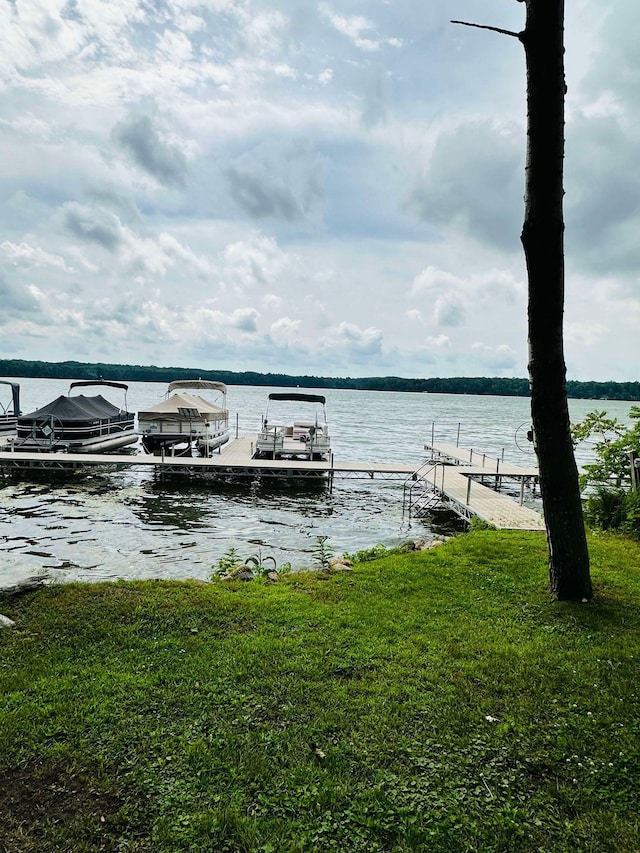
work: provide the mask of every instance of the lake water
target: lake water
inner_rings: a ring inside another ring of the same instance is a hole
[[[438,532],[430,521],[403,518],[402,483],[378,479],[358,481],[336,478],[332,493],[323,485],[306,482],[295,485],[261,484],[226,485],[159,482],[151,472],[129,471],[62,479],[0,480],[0,589],[34,575],[43,575],[52,582],[91,581],[143,578],[208,578],[213,564],[232,546],[244,557],[261,553],[298,568],[312,565],[317,536],[326,536],[335,553],[352,552],[381,543],[390,548],[409,538],[431,538]],[[459,442],[461,446],[530,465],[535,460],[524,434],[530,421],[528,398],[334,390],[326,389],[326,396],[334,458],[347,461],[396,461],[419,465],[425,460],[424,443],[432,439]],[[270,388],[229,385],[227,399],[233,435],[256,435]],[[20,378],[22,411],[29,412],[68,392],[69,381]],[[167,386],[157,383],[128,383],[127,408],[134,412],[161,401]],[[603,409],[626,422],[631,404],[614,401],[570,401],[571,420],[577,421],[590,411]],[[105,395],[120,405],[123,399],[115,388]],[[579,463],[589,460],[587,447],[578,454]]]

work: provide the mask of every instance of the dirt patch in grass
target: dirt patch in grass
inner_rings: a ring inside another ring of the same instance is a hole
[[[36,764],[31,766],[6,772],[0,779],[0,849],[5,853],[22,853],[74,850],[116,851],[118,831],[112,834],[110,825],[123,804],[118,797],[99,791],[89,773],[69,765],[46,767]]]

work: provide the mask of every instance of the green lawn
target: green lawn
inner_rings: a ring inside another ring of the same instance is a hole
[[[388,556],[327,577],[315,573],[291,574],[276,582],[152,582],[59,586],[0,601],[0,611],[18,624],[0,633],[0,849],[3,853],[237,851],[355,851],[483,851],[640,851],[640,543],[611,536],[589,538],[596,600],[586,605],[552,603],[547,592],[546,544],[542,534],[477,531],[429,551]]]

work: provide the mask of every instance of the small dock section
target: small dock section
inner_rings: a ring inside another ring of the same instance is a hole
[[[520,466],[489,455],[455,445],[439,442],[425,445],[425,450],[430,452],[431,460],[415,473],[417,483],[427,484],[421,497],[418,486],[408,486],[416,495],[410,494],[409,503],[414,505],[429,504],[429,494],[436,496],[439,500],[467,520],[477,517],[499,529],[545,530],[544,520],[541,514],[523,504],[525,484],[535,487],[538,476],[537,468],[533,466]],[[516,499],[499,491],[500,487],[506,479],[520,484],[520,500]]]
[[[538,480],[538,471],[536,466],[522,466],[507,462],[502,459],[475,450],[444,442],[435,442],[430,444],[425,444],[424,449],[430,453],[432,460],[442,462],[449,465],[465,466],[468,471],[473,470],[474,474],[490,477],[498,476],[517,480],[522,479]]]

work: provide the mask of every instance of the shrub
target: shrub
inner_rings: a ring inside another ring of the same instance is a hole
[[[586,522],[592,526],[604,530],[621,530],[626,517],[626,492],[622,489],[605,487],[601,485],[596,487],[592,494],[587,497],[584,513]]]
[[[354,563],[358,563],[372,561],[388,555],[391,553],[391,549],[387,549],[384,544],[380,543],[370,548],[361,550],[352,554],[346,553],[343,556]]]
[[[594,491],[587,499],[585,507],[585,521],[593,527],[603,530],[619,531],[635,537],[640,537],[640,492],[602,486],[596,486]]]

